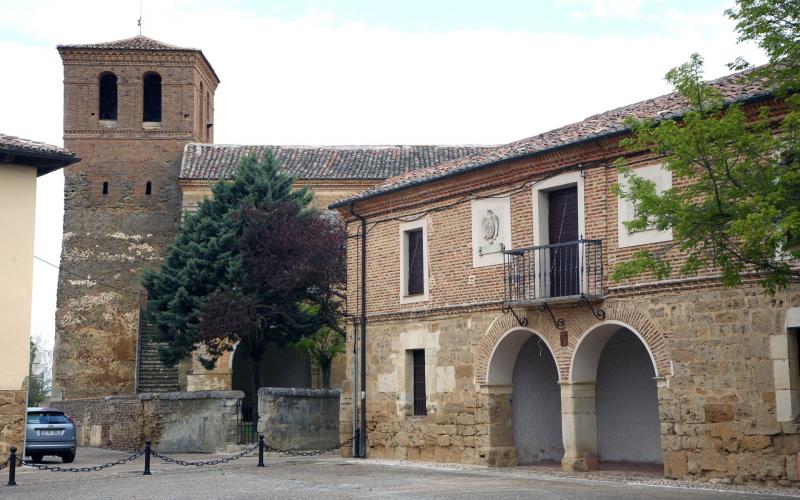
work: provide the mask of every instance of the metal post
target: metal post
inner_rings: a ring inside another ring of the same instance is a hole
[[[265,467],[264,462],[264,450],[265,446],[264,441],[264,435],[259,433],[258,442],[258,467]]]
[[[366,392],[366,346],[367,324],[367,282],[366,278],[367,268],[367,247],[366,243],[367,229],[366,219],[361,216],[361,232],[362,236],[361,243],[361,301],[360,330],[360,351],[361,356],[360,377],[360,430],[359,434],[360,454],[360,458],[367,458],[367,433]]]
[[[16,486],[15,477],[15,472],[17,461],[17,457],[16,453],[17,449],[14,445],[10,449],[10,453],[8,466],[9,470],[9,477],[7,485],[10,486]]]
[[[143,475],[151,475],[150,469],[151,449],[151,440],[146,440],[145,452],[144,469]]]
[[[353,347],[352,351],[353,367],[353,428],[352,430],[354,438],[352,448],[352,456],[356,459],[359,455],[360,449],[358,419],[358,353],[357,349],[358,331],[358,323],[354,316],[353,327]]]

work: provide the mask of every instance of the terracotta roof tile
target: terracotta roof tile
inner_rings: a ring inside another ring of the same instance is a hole
[[[626,131],[624,121],[626,117],[666,119],[680,116],[686,109],[688,105],[687,101],[675,92],[658,97],[597,114],[578,122],[531,137],[493,148],[484,149],[476,153],[430,167],[403,173],[389,179],[384,183],[357,195],[340,200],[333,204],[331,208],[343,206],[353,202],[375,197],[439,179],[479,169],[496,163],[537,154],[541,154],[553,149],[566,147],[580,143],[595,140]],[[710,82],[729,102],[741,102],[771,95],[761,82],[743,78],[744,73],[736,73]]]
[[[243,157],[251,153],[261,156],[270,148],[284,168],[300,179],[369,179],[380,180],[417,169],[424,168],[489,149],[489,146],[437,146],[433,145],[415,146],[402,145],[392,146],[284,146],[252,145],[221,145],[190,143],[185,147],[181,169],[180,178],[187,180],[213,180],[230,178]]]
[[[138,50],[161,51],[188,51],[199,52],[199,49],[191,48],[184,48],[164,43],[142,35],[138,35],[133,37],[109,42],[88,44],[80,44],[58,45],[58,48],[73,49],[101,49],[124,50]]]
[[[57,46],[58,51],[67,50],[105,50],[128,51],[167,52],[191,52],[199,54],[208,66],[218,82],[219,78],[208,60],[200,49],[181,47],[169,44],[141,35],[138,35],[133,37],[109,42],[86,44],[66,44]]]
[[[0,151],[12,153],[34,155],[60,156],[67,160],[75,159],[75,153],[60,147],[44,143],[8,135],[0,133]]]

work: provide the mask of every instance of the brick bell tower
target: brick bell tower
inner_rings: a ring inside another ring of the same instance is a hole
[[[181,213],[180,192],[177,182],[183,149],[188,142],[213,142],[213,98],[219,79],[200,50],[176,47],[142,36],[100,44],[57,46],[64,65],[64,145],[83,159],[65,173],[65,206],[63,245],[58,288],[53,383],[53,398],[72,399],[134,392],[141,298],[140,279],[142,268],[159,266],[166,247],[171,243]]]

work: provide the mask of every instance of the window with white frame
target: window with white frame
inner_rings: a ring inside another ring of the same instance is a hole
[[[400,299],[402,303],[416,302],[428,300],[429,295],[427,233],[425,220],[421,220],[400,225],[401,268]]]
[[[770,336],[770,356],[772,360],[776,405],[776,417],[784,432],[795,432],[800,431],[800,382],[800,343],[797,338],[800,333],[800,308],[788,308],[785,314],[785,331]]]
[[[632,201],[618,197],[618,246],[621,248],[668,241],[672,241],[672,228],[662,231],[653,228],[631,232],[623,224],[636,218],[636,206]],[[655,184],[656,192],[659,194],[672,187],[672,180],[671,173],[659,164],[633,169],[634,174]],[[617,180],[622,188],[627,188],[629,181],[620,173]]]

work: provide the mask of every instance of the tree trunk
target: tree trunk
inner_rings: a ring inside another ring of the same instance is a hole
[[[322,384],[323,388],[328,389],[331,387],[331,367],[332,363],[330,359],[324,360],[320,362],[322,373]]]

